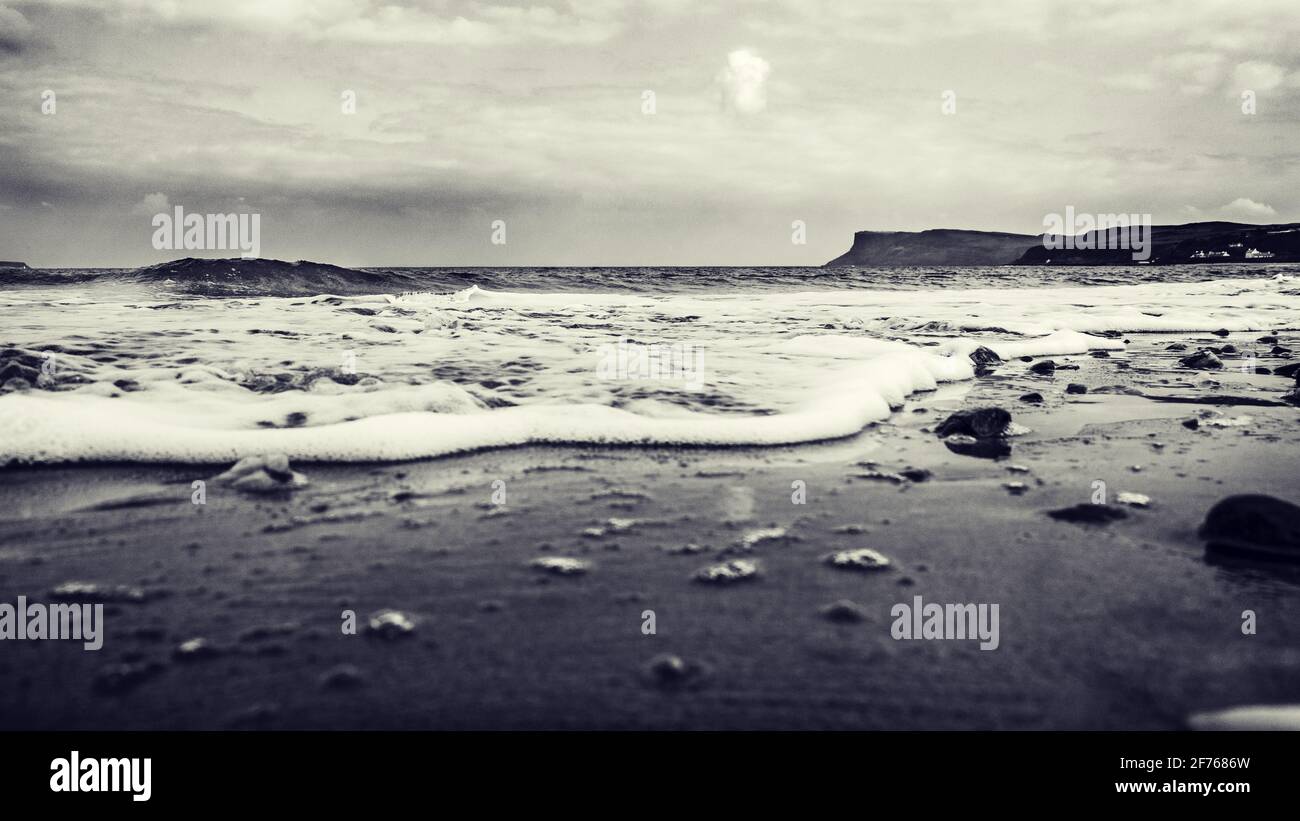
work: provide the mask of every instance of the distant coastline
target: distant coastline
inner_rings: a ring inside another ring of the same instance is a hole
[[[850,250],[827,263],[825,267],[850,266],[876,267],[941,265],[960,266],[1010,265],[1136,265],[1133,254],[1125,247],[1116,247],[1118,239],[1127,239],[1124,227],[1066,236],[1068,248],[1049,248],[1044,236],[957,229],[933,229],[917,232],[858,231]],[[1144,264],[1202,264],[1232,262],[1300,262],[1300,223],[1257,225],[1226,222],[1202,222],[1171,226],[1150,226],[1150,253]]]

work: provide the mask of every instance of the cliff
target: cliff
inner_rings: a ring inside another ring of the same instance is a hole
[[[853,245],[845,254],[829,262],[825,266],[857,266],[875,267],[898,266],[967,266],[1012,264],[1018,260],[1030,246],[1040,243],[1040,239],[1032,235],[953,229],[931,229],[918,232],[890,232],[860,231],[855,233]]]

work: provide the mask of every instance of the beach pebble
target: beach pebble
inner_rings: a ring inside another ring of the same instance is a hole
[[[1173,352],[1179,352],[1187,350],[1188,345],[1184,343],[1174,343],[1167,346],[1165,350]]]
[[[384,609],[373,614],[370,618],[367,625],[367,634],[381,639],[392,640],[412,635],[415,629],[414,620],[404,612],[391,609]]]
[[[674,654],[664,653],[655,656],[643,666],[643,676],[651,685],[664,689],[677,689],[700,684],[706,671],[702,665],[691,663]]]
[[[1049,375],[1055,372],[1057,365],[1052,359],[1046,359],[1035,363],[1030,366],[1029,370],[1034,373],[1040,375]]]
[[[245,457],[223,473],[215,477],[214,481],[228,484],[240,491],[252,493],[271,493],[300,488],[310,484],[304,474],[293,472],[286,456],[281,454]]]
[[[1120,492],[1116,498],[1117,503],[1133,507],[1146,508],[1150,506],[1151,499],[1146,495],[1134,492]]]
[[[1188,419],[1181,422],[1182,426],[1191,430],[1197,430],[1199,427],[1199,420],[1195,418],[1191,418],[1193,419]]]
[[[1047,515],[1054,519],[1079,524],[1091,524],[1104,525],[1113,521],[1126,518],[1127,514],[1121,509],[1102,504],[1082,503],[1069,507],[1047,511]]]
[[[351,664],[344,663],[335,666],[324,672],[320,677],[319,682],[323,690],[350,690],[355,689],[363,685],[365,681],[364,675],[359,668]]]
[[[1011,421],[1011,413],[997,406],[976,409],[958,411],[952,414],[934,429],[935,434],[944,438],[954,435],[969,435],[981,438],[997,437],[1003,435]]]
[[[835,552],[823,557],[824,561],[831,566],[839,569],[862,570],[879,570],[888,568],[891,563],[890,559],[877,551],[868,547]]]
[[[1278,342],[1279,337],[1275,335],[1266,335],[1259,337],[1256,341],[1260,343],[1270,344],[1274,344]]]
[[[1066,386],[1066,394],[1086,394],[1088,389],[1084,385],[1076,383],[1072,383]]]
[[[1207,350],[1198,350],[1198,351],[1186,357],[1182,357],[1178,362],[1185,367],[1195,369],[1221,369],[1223,364],[1219,357],[1212,352]]]
[[[673,554],[681,554],[686,555],[700,553],[707,550],[706,546],[696,543],[687,543],[680,545],[674,545],[663,548],[666,552]]]
[[[1229,708],[1224,710],[1196,713],[1188,717],[1187,724],[1191,729],[1201,731],[1300,731],[1300,705],[1252,705]]]
[[[571,557],[555,556],[548,556],[534,559],[528,563],[532,567],[554,575],[567,576],[573,576],[585,574],[591,569],[591,563],[585,560]]]
[[[743,581],[758,579],[760,568],[757,562],[744,559],[733,560],[700,568],[692,576],[693,580],[704,583],[725,585]]]
[[[1300,363],[1291,363],[1273,369],[1272,374],[1280,376],[1300,380]]]
[[[1226,329],[1221,328],[1213,332],[1214,335],[1222,337],[1227,337],[1231,333]]]
[[[1198,532],[1207,542],[1207,549],[1262,557],[1300,561],[1300,507],[1272,496],[1261,494],[1246,494],[1227,497],[1214,505],[1208,513]]]
[[[998,354],[986,346],[979,346],[968,355],[971,361],[978,365],[992,365],[1001,364],[1002,360]]]
[[[219,650],[205,638],[197,637],[183,642],[173,650],[173,657],[179,661],[186,662],[195,661],[213,658],[220,654]]]
[[[1023,402],[1035,404],[1041,404],[1044,402],[1044,398],[1042,394],[1037,392],[1031,392],[1020,396],[1019,400]]]
[[[974,365],[974,374],[977,376],[983,376],[993,372],[993,366],[1002,364],[1002,361],[998,354],[985,346],[980,346],[970,353],[969,357]]]
[[[832,532],[839,534],[850,534],[855,535],[867,533],[871,530],[867,525],[859,523],[852,523],[834,527]]]
[[[860,606],[853,602],[845,599],[841,599],[824,606],[819,610],[820,615],[827,620],[840,623],[851,623],[863,621],[867,615]]]
[[[962,455],[988,459],[999,459],[1010,455],[1012,449],[1010,444],[1003,438],[980,438],[964,435],[954,435],[944,439],[944,444],[950,451]]]
[[[143,589],[126,585],[103,586],[95,583],[76,581],[70,581],[59,584],[48,593],[52,599],[63,601],[79,601],[92,600],[104,603],[143,603],[159,595],[146,593]]]

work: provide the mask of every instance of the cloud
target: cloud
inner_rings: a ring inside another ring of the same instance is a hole
[[[219,4],[206,0],[104,0],[98,7],[118,23],[205,29],[225,28],[318,41],[388,44],[404,43],[455,46],[490,46],[533,41],[574,44],[603,42],[623,31],[617,7],[599,0],[559,0],[555,4],[537,6],[495,5],[465,0],[441,0],[431,3],[379,3],[363,0],[223,0]],[[78,6],[85,0],[50,0],[58,4]]]
[[[1214,209],[1205,210],[1192,206],[1186,206],[1183,210],[1191,218],[1195,220],[1218,219],[1232,221],[1255,222],[1266,222],[1277,218],[1277,212],[1272,206],[1243,197],[1239,197],[1229,203]]]
[[[1277,65],[1261,61],[1248,61],[1237,65],[1234,74],[1234,82],[1239,89],[1259,90],[1271,90],[1281,84],[1285,76],[1285,70]]]
[[[727,66],[719,73],[718,80],[723,89],[725,105],[734,110],[746,114],[758,113],[766,109],[766,81],[771,69],[770,64],[765,60],[747,49],[738,49],[729,53]]]
[[[1219,209],[1220,214],[1226,217],[1247,220],[1262,220],[1276,217],[1276,210],[1267,204],[1256,202],[1248,198],[1240,197]]]
[[[0,53],[21,53],[30,45],[33,29],[32,25],[19,11],[0,4]]]
[[[168,196],[160,192],[148,194],[138,203],[132,209],[134,213],[149,214],[155,214],[170,211],[170,205]]]

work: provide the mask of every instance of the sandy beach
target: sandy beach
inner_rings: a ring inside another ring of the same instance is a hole
[[[0,601],[53,598],[72,581],[96,586],[86,596],[106,603],[103,649],[88,653],[74,642],[8,642],[0,661],[0,727],[7,729],[429,728],[460,729],[1180,729],[1195,711],[1300,700],[1300,569],[1294,564],[1209,558],[1197,529],[1214,503],[1233,494],[1266,493],[1294,501],[1300,458],[1300,408],[1275,402],[1293,383],[1279,376],[1184,369],[1167,345],[1242,345],[1260,334],[1132,334],[1125,352],[1051,357],[1061,369],[1045,377],[1016,359],[977,379],[915,394],[889,419],[845,440],[781,448],[530,446],[408,462],[361,465],[293,463],[311,484],[289,492],[259,495],[212,481],[224,465],[11,466],[0,472]],[[919,597],[928,602],[997,603],[1001,638],[993,651],[972,640],[895,640],[890,609]],[[1001,406],[1027,431],[1004,439],[1011,452],[996,459],[954,453],[932,429],[953,410]],[[1097,483],[1123,517],[1098,526],[1054,520],[1045,512],[1096,501]],[[703,567],[735,560],[751,562],[757,576],[722,585],[692,578]],[[845,569],[827,562],[828,553],[871,547],[890,561],[883,569]],[[1275,405],[1207,404],[1212,396],[1262,399]],[[1146,495],[1147,507],[1119,504],[1121,492]],[[206,481],[206,504],[193,504],[194,480]],[[1256,613],[1257,631],[1242,634],[1246,610]],[[1150,396],[1191,397],[1199,402],[1155,402]],[[1044,396],[1042,405],[1019,400],[1031,390]]]

